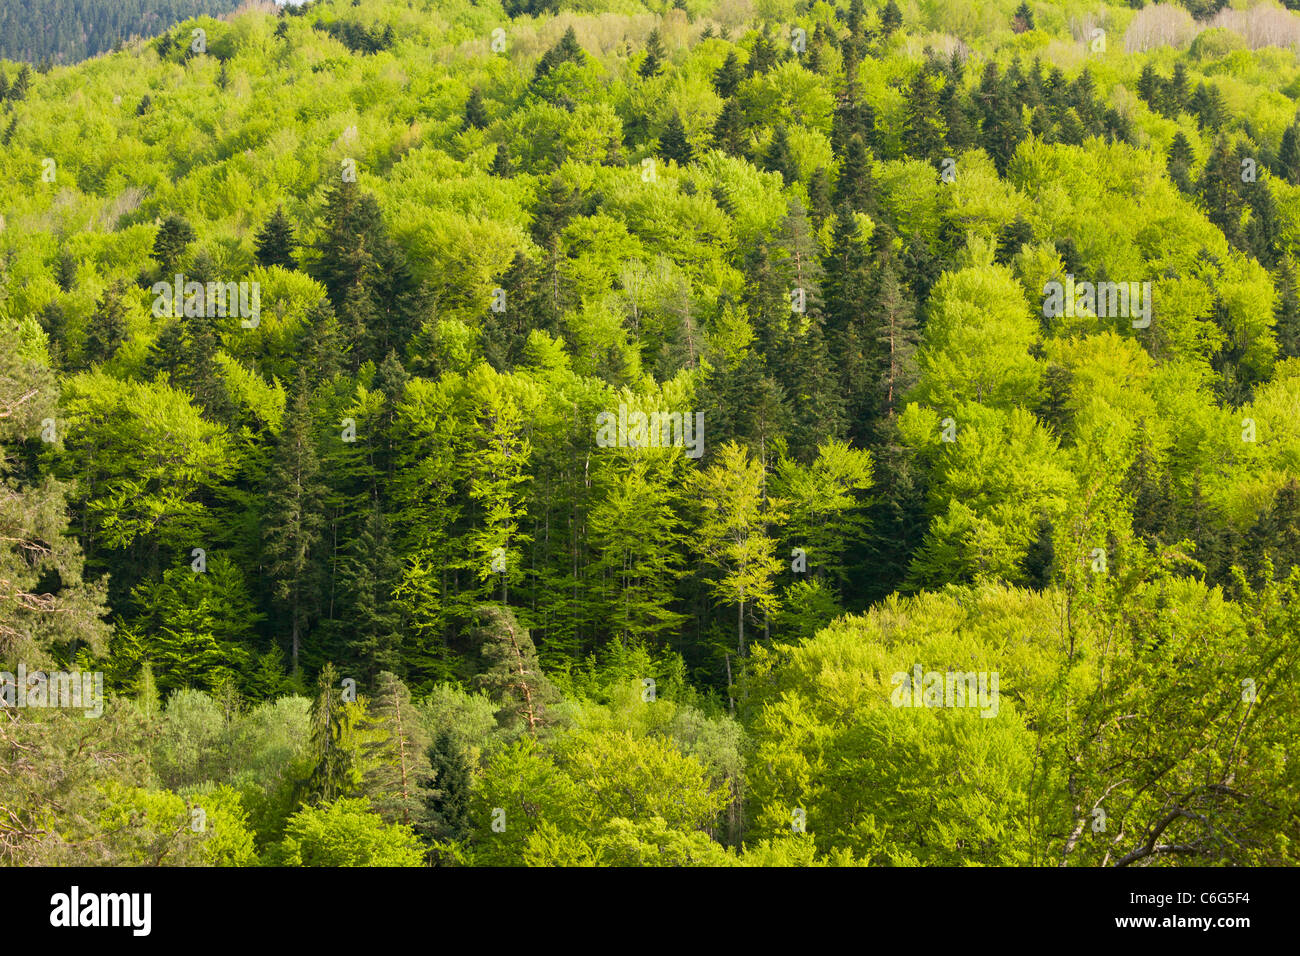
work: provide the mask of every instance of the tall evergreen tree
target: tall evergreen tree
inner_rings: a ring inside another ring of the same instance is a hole
[[[392,672],[382,671],[375,677],[373,697],[367,702],[367,715],[357,726],[371,738],[361,747],[369,764],[362,781],[364,790],[376,812],[389,823],[411,824],[422,817],[425,793],[424,786],[430,776],[429,743],[408,689]]]
[[[558,698],[558,692],[543,673],[529,630],[520,626],[511,608],[495,605],[484,605],[477,611],[481,622],[478,632],[481,654],[489,667],[479,675],[479,682],[499,704],[498,719],[506,727],[521,725],[533,735],[550,720],[549,708]]]
[[[469,802],[472,774],[470,764],[463,748],[448,731],[444,730],[437,735],[427,749],[428,775],[422,789],[423,807],[413,826],[427,841],[455,841],[463,839],[469,833],[470,813]]]
[[[294,254],[296,242],[295,232],[291,222],[284,212],[282,204],[275,210],[255,239],[256,261],[263,266],[278,266],[288,269],[297,269],[297,264]]]
[[[1281,142],[1278,155],[1279,175],[1292,185],[1300,185],[1300,123],[1296,123],[1285,129]]]
[[[646,46],[646,54],[638,69],[638,73],[643,79],[655,76],[662,72],[664,60],[666,55],[659,31],[656,27],[649,35]]]
[[[304,786],[304,797],[329,803],[353,792],[360,781],[351,745],[352,725],[347,706],[343,700],[339,675],[332,663],[326,663],[318,675],[317,692],[312,704],[310,717],[311,737],[310,747],[312,767]]]
[[[798,171],[791,149],[785,124],[779,124],[774,130],[771,141],[764,157],[764,168],[770,171],[779,173],[782,177],[784,183],[788,186],[798,180]]]
[[[1218,137],[1202,174],[1199,184],[1199,191],[1206,210],[1207,218],[1222,231],[1230,243],[1240,246],[1242,241],[1241,220],[1245,205],[1238,189],[1240,178],[1240,165],[1234,151],[1224,137]]]
[[[488,119],[481,91],[476,87],[471,92],[464,109],[466,125],[471,128],[480,129],[486,128],[488,124]]]
[[[713,128],[712,134],[715,147],[734,156],[744,156],[746,152],[745,145],[746,128],[742,109],[736,98],[726,100]]]
[[[744,75],[736,50],[730,49],[721,67],[714,73],[712,81],[715,90],[722,99],[729,100],[734,96]]]
[[[291,666],[294,674],[298,674],[303,639],[319,598],[320,578],[317,556],[323,526],[322,503],[324,488],[313,433],[313,425],[305,370],[300,370],[296,385],[287,399],[281,430],[275,441],[272,466],[267,478],[266,507],[264,522],[264,550],[275,593],[289,628]]]
[[[687,165],[692,161],[693,155],[691,147],[686,136],[686,132],[679,115],[674,112],[659,140],[659,151],[664,158],[680,165]]]
[[[166,218],[160,226],[153,245],[153,257],[158,262],[162,276],[167,277],[171,275],[187,249],[194,241],[196,237],[194,230],[184,218],[173,213]]]
[[[90,318],[85,345],[85,358],[88,363],[101,363],[111,359],[125,340],[127,326],[126,281],[117,279],[104,290]]]
[[[903,139],[907,153],[913,157],[928,162],[937,167],[943,156],[946,132],[943,126],[942,113],[932,79],[924,68],[914,74],[909,84],[906,101]]]

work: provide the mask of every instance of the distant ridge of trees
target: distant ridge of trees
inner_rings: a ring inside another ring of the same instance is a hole
[[[187,18],[197,16],[217,16],[231,13],[241,5],[242,0],[44,0],[34,5],[23,0],[0,0],[0,57],[37,63],[44,61],[63,63],[77,62],[110,50],[120,41],[154,35]]]

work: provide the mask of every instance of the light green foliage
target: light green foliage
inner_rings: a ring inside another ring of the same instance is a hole
[[[359,866],[414,867],[423,865],[423,852],[413,832],[402,824],[387,824],[371,811],[368,799],[340,799],[327,804],[302,808],[289,819],[283,842],[272,851],[272,858],[277,865],[346,867]]]
[[[303,8],[190,18],[89,60],[0,69],[0,663],[105,674],[105,714],[92,721],[54,709],[0,709],[0,860],[8,864],[371,865],[1246,865],[1296,862],[1296,591],[1300,552],[1300,68],[1290,48],[1300,14],[1263,4],[1221,10],[1078,0],[801,4],[788,0],[580,0],[556,6],[464,0],[318,0]],[[997,672],[997,709],[894,706],[894,675]],[[153,284],[177,276],[256,288],[260,314],[157,315]],[[1149,289],[1149,322],[1094,306],[1050,315],[1047,290],[1068,280]],[[654,411],[705,424],[653,448],[597,423]],[[60,30],[40,38],[0,0],[4,42],[77,52]]]

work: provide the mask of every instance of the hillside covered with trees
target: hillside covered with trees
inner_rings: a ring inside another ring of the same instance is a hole
[[[152,37],[189,16],[218,16],[230,13],[240,6],[273,6],[269,0],[259,3],[255,0],[0,0],[0,57],[39,64],[72,63],[106,52],[131,39]]]
[[[1300,95],[1300,16],[1270,1],[1182,6],[1053,1],[633,0],[320,0],[295,8],[194,19],[76,66],[0,68],[0,441],[4,446],[0,672],[103,674],[103,713],[40,703],[0,708],[0,859],[9,864],[372,865],[1294,865],[1300,831]]]

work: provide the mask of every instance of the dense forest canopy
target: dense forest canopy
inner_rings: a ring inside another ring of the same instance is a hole
[[[227,15],[240,6],[273,6],[269,0],[258,3],[254,0],[0,0],[0,57],[37,63],[72,63],[113,49],[130,39],[151,37],[188,17]]]
[[[1142,865],[1295,863],[1300,829],[1300,604],[1300,16],[1276,4],[731,0],[320,1],[189,21],[76,66],[0,65],[0,433],[4,451],[0,671],[99,675],[103,712],[51,705],[49,687],[1,715],[0,851],[6,863],[362,865]]]

